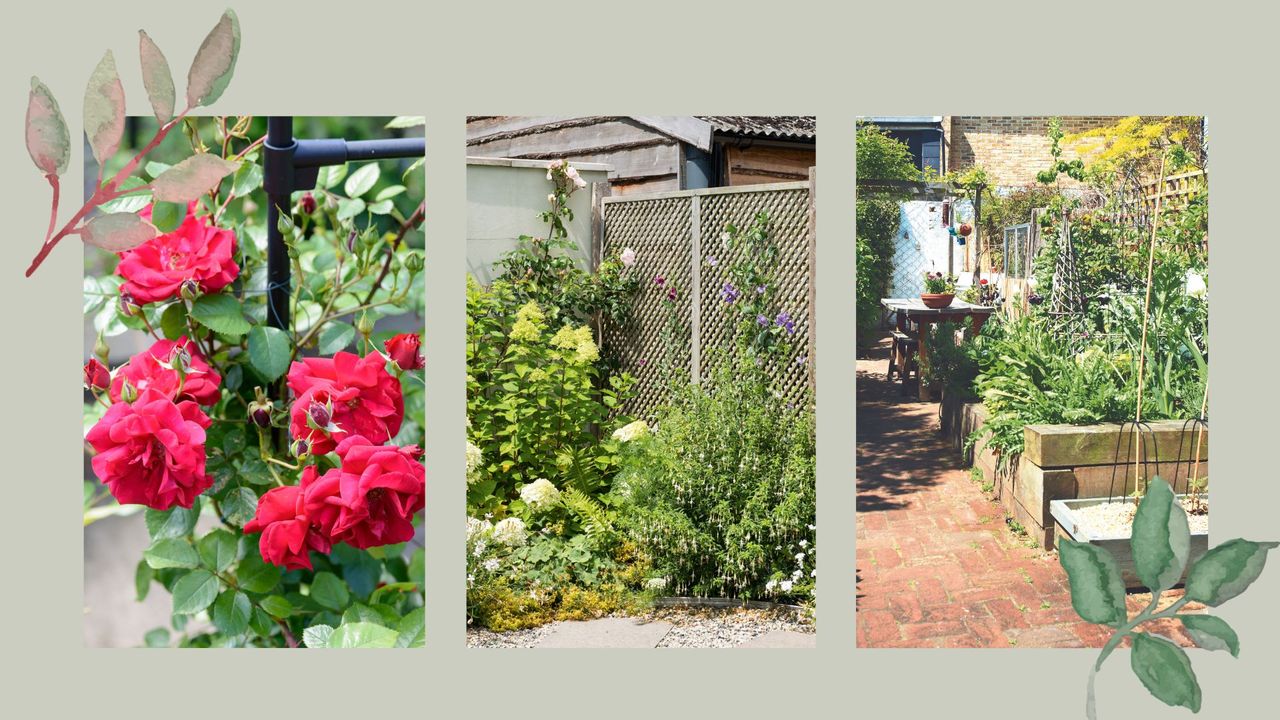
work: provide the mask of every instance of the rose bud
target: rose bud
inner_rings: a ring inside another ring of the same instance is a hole
[[[406,333],[394,336],[386,342],[386,352],[390,359],[402,370],[412,370],[424,368],[424,358],[420,351],[420,337],[416,334]]]
[[[318,402],[312,402],[308,408],[308,415],[310,422],[314,424],[317,429],[324,429],[329,426],[331,419],[331,412],[327,406]]]
[[[104,390],[110,387],[111,377],[109,369],[96,358],[92,358],[84,365],[84,381],[86,386],[93,390]]]
[[[271,427],[271,417],[272,403],[268,401],[263,402],[257,401],[249,403],[248,410],[248,416],[250,420],[255,426],[265,429]]]
[[[310,451],[310,445],[306,439],[298,439],[293,442],[290,448],[292,453],[295,457],[302,458],[306,457]]]
[[[358,233],[353,229],[349,234],[346,243],[346,249],[353,254],[357,248]]]
[[[367,338],[374,330],[375,320],[366,312],[362,312],[359,317],[356,326],[358,332],[363,336]]]
[[[313,193],[307,192],[301,197],[299,205],[300,209],[303,214],[309,215],[315,212],[317,208],[317,203]]]
[[[122,292],[120,296],[119,304],[119,309],[121,314],[127,317],[132,317],[140,310],[140,306],[135,301],[132,295],[126,292]]]
[[[200,294],[200,289],[198,283],[191,279],[184,280],[180,287],[180,296],[185,300],[193,303]]]
[[[404,266],[412,273],[420,272],[424,266],[423,260],[421,255],[415,252],[414,253],[410,253],[405,257]]]
[[[126,379],[121,383],[120,397],[123,402],[128,403],[133,403],[138,397],[138,392],[134,385]]]

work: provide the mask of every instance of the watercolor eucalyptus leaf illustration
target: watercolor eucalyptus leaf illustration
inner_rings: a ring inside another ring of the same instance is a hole
[[[208,192],[237,170],[239,164],[200,152],[171,167],[148,183],[133,176],[145,159],[197,107],[207,107],[223,95],[234,73],[242,38],[237,14],[228,8],[203,41],[188,72],[185,108],[175,114],[176,92],[169,63],[157,45],[145,31],[139,31],[139,53],[143,85],[160,126],[152,139],[114,175],[105,179],[101,173],[106,160],[115,154],[123,137],[126,114],[125,94],[113,53],[107,51],[90,76],[84,96],[84,132],[99,169],[91,197],[58,229],[62,177],[70,159],[70,130],[50,88],[33,76],[26,115],[25,141],[34,165],[43,173],[52,190],[50,218],[45,240],[25,274],[29,277],[44,261],[52,249],[65,237],[76,234],[84,242],[116,252],[127,250],[155,237],[158,219],[149,222],[133,214],[137,209],[152,202],[185,205]],[[107,214],[94,215],[99,209]]]
[[[1108,549],[1067,539],[1059,540],[1060,563],[1068,575],[1074,611],[1085,620],[1115,629],[1091,668],[1087,684],[1086,717],[1096,720],[1095,679],[1107,658],[1128,638],[1132,641],[1130,664],[1135,674],[1153,696],[1169,705],[1199,712],[1203,695],[1186,650],[1170,640],[1140,629],[1146,622],[1176,617],[1197,647],[1208,650],[1224,650],[1238,658],[1241,643],[1235,631],[1221,617],[1181,611],[1192,601],[1215,607],[1242,593],[1261,575],[1268,552],[1280,543],[1231,540],[1212,548],[1187,569],[1190,547],[1190,531],[1185,509],[1167,482],[1156,476],[1138,506],[1132,526],[1131,550],[1135,571],[1140,581],[1153,592],[1148,606],[1129,619],[1125,603],[1125,585],[1118,565]],[[1164,609],[1158,609],[1161,595],[1176,585],[1186,573],[1184,595]]]

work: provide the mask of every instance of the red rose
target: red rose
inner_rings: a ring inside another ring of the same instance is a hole
[[[352,436],[343,441],[336,450],[342,459],[340,473],[340,511],[332,529],[331,538],[361,549],[409,541],[414,535],[412,517],[425,505],[425,470],[420,461],[422,454],[418,446],[402,447],[390,445],[374,445],[361,436]]]
[[[198,495],[211,486],[214,478],[205,474],[205,430],[211,423],[194,401],[175,404],[160,391],[149,389],[142,392],[134,403],[114,403],[85,437],[97,453],[91,461],[94,472],[120,504],[142,504],[157,510],[166,510],[176,505],[190,509]]]
[[[110,372],[108,368],[95,358],[91,358],[84,366],[84,384],[88,387],[95,390],[103,390],[109,387],[112,381]]]
[[[236,239],[234,232],[212,225],[207,217],[197,217],[195,213],[197,203],[188,205],[187,215],[179,227],[173,231],[156,237],[134,248],[121,253],[116,273],[125,280],[121,290],[139,304],[148,304],[178,297],[184,281],[193,280],[204,294],[217,292],[232,282],[239,275],[239,268],[235,261]],[[148,221],[152,214],[149,206],[138,214]]]
[[[332,358],[308,358],[292,364],[286,380],[296,399],[290,410],[292,437],[309,441],[311,455],[322,455],[332,451],[342,440],[351,435],[361,435],[376,443],[386,442],[399,431],[404,412],[402,391],[398,380],[387,372],[385,359],[377,352],[362,358],[349,352],[339,352]]]
[[[331,547],[327,529],[313,522],[306,512],[304,499],[307,485],[316,477],[316,467],[308,466],[303,472],[300,485],[273,488],[262,496],[259,500],[255,518],[244,526],[245,533],[260,532],[259,547],[261,555],[267,562],[290,569],[313,569],[309,554],[312,550],[322,553],[328,553]]]
[[[184,336],[175,341],[169,340],[158,340],[148,349],[132,357],[127,364],[118,369],[110,385],[110,397],[113,402],[121,402],[125,380],[139,393],[147,389],[157,390],[174,401],[191,400],[201,405],[212,406],[220,400],[220,375],[210,367],[200,352],[197,345]],[[185,368],[185,377],[180,377],[175,367],[180,362]]]
[[[388,340],[385,345],[388,356],[403,370],[423,369],[425,363],[424,358],[420,351],[420,337],[416,334],[407,333],[397,335]]]

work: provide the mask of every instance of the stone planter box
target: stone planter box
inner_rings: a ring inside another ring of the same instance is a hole
[[[1131,458],[1133,439],[1131,426],[1112,423],[1086,426],[1060,425],[1033,425],[1025,427],[1024,452],[997,472],[998,457],[980,441],[964,458],[979,469],[1008,515],[1024,527],[1037,544],[1047,549],[1054,547],[1055,523],[1050,506],[1053,501],[1126,496],[1133,491],[1133,463]],[[1195,452],[1197,429],[1181,420],[1151,422],[1145,443],[1148,460],[1144,471],[1167,479],[1177,492],[1184,492],[1192,472],[1191,459]],[[945,400],[940,411],[943,433],[960,452],[967,437],[986,423],[987,413],[981,403],[954,403],[949,407]],[[1206,428],[1197,476],[1208,478],[1209,433]],[[1116,462],[1117,439],[1120,461]]]
[[[1135,574],[1129,534],[1110,536],[1091,533],[1087,527],[1080,527],[1078,512],[1081,508],[1109,502],[1104,498],[1074,500],[1054,500],[1050,502],[1050,511],[1054,521],[1055,538],[1066,538],[1081,542],[1086,542],[1108,549],[1117,562],[1127,589],[1146,589]],[[1208,534],[1192,532],[1187,568],[1193,564],[1208,550]],[[1133,500],[1126,497],[1122,502],[1133,504]]]

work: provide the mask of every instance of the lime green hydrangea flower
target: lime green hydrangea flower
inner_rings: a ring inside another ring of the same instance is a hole
[[[517,319],[510,334],[511,340],[519,342],[534,342],[540,339],[545,316],[536,302],[530,301],[518,309],[516,315]]]

